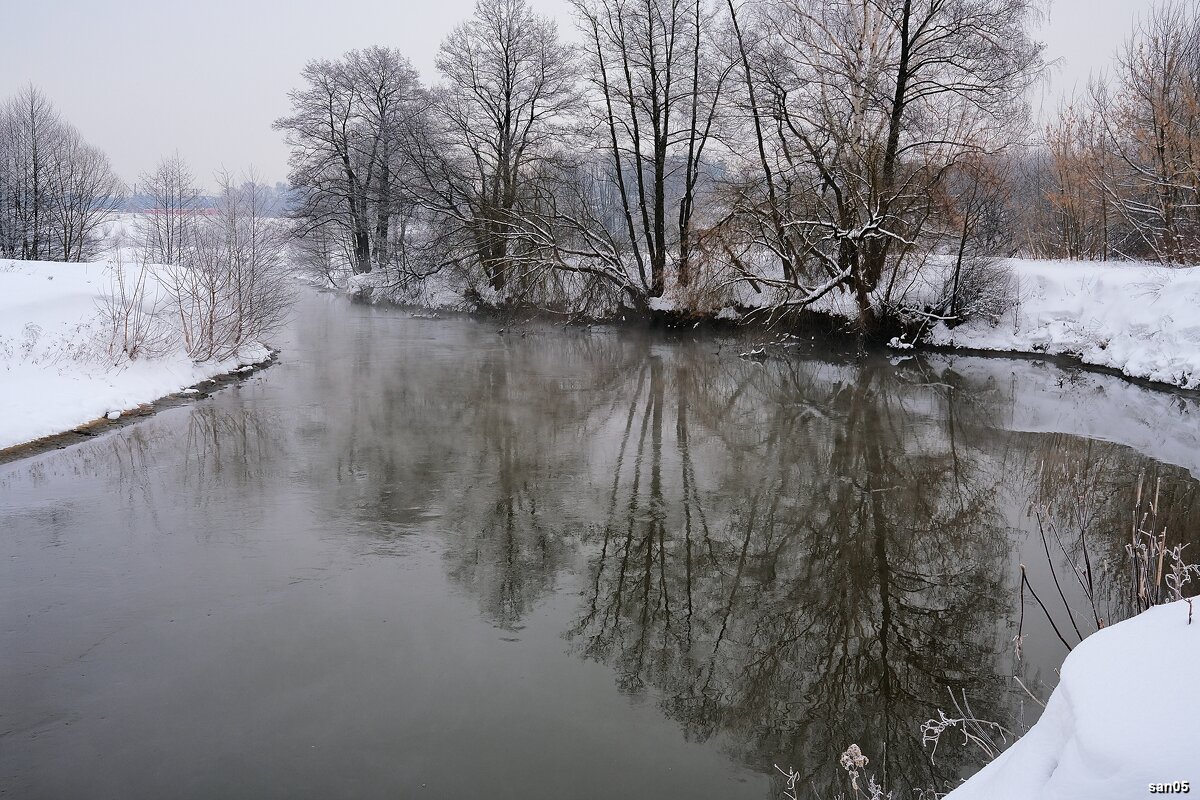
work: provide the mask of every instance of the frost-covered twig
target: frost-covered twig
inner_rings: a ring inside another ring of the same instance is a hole
[[[964,689],[961,703],[951,689],[950,695],[959,716],[950,718],[942,709],[938,709],[938,717],[927,721],[921,725],[923,745],[932,745],[930,756],[931,761],[935,760],[936,751],[942,733],[949,728],[957,728],[963,733],[964,743],[973,743],[981,749],[989,761],[997,757],[1003,749],[1003,744],[1007,743],[1010,732],[998,723],[976,718],[970,709]],[[996,742],[993,736],[993,732],[1000,735],[1000,742]]]

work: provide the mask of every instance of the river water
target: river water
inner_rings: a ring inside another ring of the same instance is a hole
[[[528,324],[497,334],[497,324],[464,319],[426,320],[314,293],[303,297],[277,365],[236,387],[69,448],[0,467],[0,795],[18,798],[782,798],[786,785],[775,766],[796,771],[798,795],[828,798],[851,789],[837,756],[853,742],[872,759],[867,770],[895,791],[946,786],[980,767],[982,754],[949,729],[933,755],[920,724],[965,697],[973,715],[1022,732],[1040,710],[1012,676],[1043,700],[1067,651],[1026,591],[1023,623],[1019,564],[1069,640],[1120,613],[1122,562],[1138,481],[1159,488],[1160,517],[1175,539],[1200,540],[1200,505],[1184,432],[1200,430],[1195,400],[1038,363],[974,358],[850,359],[805,343],[761,364],[738,358],[739,340]],[[1069,569],[1086,548],[1097,575],[1097,613]],[[1075,625],[1063,614],[1050,566],[1055,564]],[[1034,509],[1058,535],[1044,546]]]

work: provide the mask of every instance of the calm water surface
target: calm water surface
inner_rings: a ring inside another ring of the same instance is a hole
[[[870,771],[898,792],[958,780],[982,762],[951,733],[931,758],[919,725],[964,690],[976,715],[1022,731],[1039,711],[1010,676],[1045,697],[1066,651],[1027,599],[1021,660],[1013,652],[1020,611],[1018,565],[1024,560],[1043,597],[1057,602],[1032,508],[1045,506],[1069,539],[1084,528],[1101,563],[1116,563],[1126,538],[1138,473],[1161,482],[1162,506],[1175,536],[1200,538],[1196,482],[1188,472],[1130,447],[1063,432],[1017,433],[1013,421],[1030,401],[1070,419],[1069,394],[1042,395],[1051,367],[1004,361],[843,359],[806,350],[760,364],[737,359],[738,343],[532,326],[521,337],[469,319],[423,320],[313,294],[302,302],[281,363],[237,388],[62,451],[0,467],[0,794],[17,798],[782,798],[776,765],[797,770],[809,796],[849,791],[836,757],[853,742],[872,758]],[[1195,401],[1179,399],[1173,415],[1195,414]]]

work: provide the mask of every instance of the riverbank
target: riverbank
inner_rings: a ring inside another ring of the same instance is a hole
[[[979,315],[953,327],[940,320],[916,316],[905,325],[896,323],[879,338],[895,350],[930,349],[985,353],[1054,356],[1151,383],[1192,390],[1200,389],[1200,267],[1169,268],[1156,264],[1132,262],[1076,262],[1005,258],[996,264],[1000,274],[1007,274],[1008,286],[987,304],[1005,311],[987,316]],[[785,323],[766,324],[771,298],[740,290],[731,306],[699,311],[691,310],[682,299],[669,296],[653,301],[650,323],[662,327],[684,329],[759,325],[777,338],[782,331],[855,341],[857,309],[850,298],[831,293],[803,312],[793,313]],[[439,311],[460,311],[495,314],[496,309],[483,309],[440,276],[402,286],[377,273],[353,276],[340,290],[360,302],[397,305]],[[935,278],[925,276],[908,288],[906,303],[913,308],[933,301],[946,279],[942,269]],[[538,313],[525,308],[512,310],[514,317]],[[591,321],[623,322],[624,315]]]
[[[957,349],[1066,356],[1088,365],[1112,369],[1126,376],[1186,389],[1200,389],[1200,267],[1170,268],[1145,263],[1040,261],[1012,259],[1007,262],[1013,273],[1013,301],[1008,311],[997,321],[974,319],[951,329],[939,322],[920,343]]]
[[[178,402],[207,393],[205,387],[238,379],[271,362],[272,350],[259,343],[241,349],[235,357],[194,362],[168,329],[156,332],[157,346],[153,353],[130,359],[113,349],[113,321],[105,306],[116,291],[114,277],[119,268],[133,281],[132,269],[107,262],[81,263],[2,261],[0,268],[0,462],[69,443],[73,436],[86,436],[167,400]],[[137,303],[147,311],[160,301],[160,288],[151,275]]]
[[[1050,800],[1119,800],[1147,795],[1187,793],[1197,776],[1189,770],[1196,766],[1196,743],[1200,738],[1200,720],[1194,712],[1200,705],[1200,688],[1194,679],[1193,666],[1200,657],[1200,625],[1188,600],[1152,608],[1133,618],[1093,633],[1074,649],[1061,667],[1061,679],[1038,722],[1002,755],[948,795],[946,800]]]
[[[121,411],[115,418],[109,414],[88,421],[71,429],[0,449],[0,465],[37,455],[53,450],[59,450],[88,440],[98,435],[136,422],[164,410],[188,404],[210,397],[217,391],[242,382],[252,375],[273,365],[278,355],[278,351],[270,351],[266,359],[253,364],[243,365],[229,372],[204,379],[195,385]]]

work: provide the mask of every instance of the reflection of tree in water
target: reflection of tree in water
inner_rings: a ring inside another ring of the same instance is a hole
[[[305,480],[332,497],[318,506],[349,516],[375,552],[390,552],[390,542],[417,532],[436,532],[444,545],[448,574],[477,597],[483,614],[502,628],[517,628],[539,599],[552,589],[574,551],[573,536],[589,514],[576,506],[587,487],[591,443],[631,370],[644,359],[644,340],[533,328],[525,338],[501,338],[490,325],[445,323],[437,325],[437,344],[385,348],[372,341],[363,342],[369,358],[345,360],[311,376],[296,402],[307,416],[300,424],[317,452]],[[320,399],[344,386],[370,387],[347,395],[344,413],[327,416],[309,397]]]
[[[283,462],[285,437],[276,419],[257,406],[228,395],[158,415],[56,453],[42,456],[30,463],[27,476],[40,486],[43,470],[51,469],[53,479],[73,478],[82,481],[71,503],[85,510],[96,481],[103,485],[104,507],[124,516],[123,527],[129,530],[147,529],[166,534],[180,532],[203,538],[228,536],[255,525],[274,470]],[[180,518],[205,521],[191,526],[181,526]],[[179,511],[201,512],[189,517]]]
[[[484,613],[497,625],[513,630],[551,589],[574,555],[576,533],[589,517],[578,505],[587,485],[591,445],[625,381],[624,375],[644,359],[644,345],[608,337],[558,337],[543,341],[526,340],[517,345],[492,348],[476,354],[466,371],[448,377],[457,389],[442,396],[454,400],[442,407],[444,436],[464,446],[455,455],[457,467],[445,477],[453,482],[447,489],[448,508],[442,529],[450,533],[446,555],[450,576],[477,595]]]
[[[453,415],[457,427],[471,433],[477,467],[451,516],[451,528],[458,533],[446,554],[452,578],[473,590],[486,614],[500,627],[517,629],[536,601],[550,590],[563,564],[566,549],[561,528],[546,524],[540,499],[553,506],[555,498],[540,496],[536,489],[551,464],[562,468],[563,455],[553,452],[554,430],[562,421],[558,414],[574,415],[575,408],[561,409],[550,403],[535,417],[526,417],[519,408],[528,386],[509,383],[524,371],[507,349],[485,354],[467,393]],[[562,508],[553,508],[552,520],[557,520]],[[534,397],[555,397],[538,392]]]
[[[996,433],[988,400],[961,378],[879,363],[835,364],[788,359],[760,365],[712,357],[711,345],[662,347],[640,337],[550,333],[511,340],[484,326],[445,324],[433,345],[387,347],[369,341],[361,355],[310,373],[295,399],[300,434],[308,443],[301,479],[324,499],[314,505],[356,522],[350,529],[379,550],[416,529],[438,534],[449,576],[478,599],[482,613],[500,627],[514,629],[577,563],[585,602],[568,635],[578,653],[611,665],[624,692],[651,694],[691,737],[718,739],[746,763],[770,773],[773,763],[794,767],[825,796],[836,795],[837,755],[855,741],[872,757],[871,771],[895,788],[938,784],[979,763],[973,753],[946,743],[933,766],[921,744],[919,723],[948,705],[947,688],[966,689],[976,716],[1011,722],[1006,688],[1016,602],[1014,546],[994,491],[1033,471],[1022,454],[1040,440]],[[325,399],[351,385],[344,408],[326,414]]]
[[[477,598],[483,614],[499,626],[514,630],[572,569],[583,589],[582,605],[567,635],[578,654],[610,665],[623,692],[652,695],[691,738],[717,740],[754,768],[793,767],[826,798],[838,794],[837,754],[854,741],[872,758],[871,771],[895,789],[939,783],[978,763],[971,752],[944,743],[933,766],[921,745],[919,723],[948,705],[947,688],[966,689],[976,716],[1008,722],[1009,622],[1016,616],[1016,560],[1002,510],[1045,504],[1067,530],[1076,494],[1085,487],[1094,501],[1087,526],[1112,561],[1123,555],[1138,472],[1163,479],[1162,515],[1171,532],[1193,537],[1200,526],[1195,480],[1119,446],[1069,436],[999,433],[991,414],[1003,402],[950,371],[927,378],[919,360],[899,369],[872,361],[845,364],[789,359],[756,364],[712,356],[712,345],[662,347],[642,337],[533,331],[514,341],[481,324],[441,322],[426,344],[379,336],[375,321],[347,334],[362,337],[350,357],[292,375],[286,395],[243,404],[230,393],[45,460],[56,472],[103,473],[129,514],[157,513],[164,500],[194,502],[219,533],[221,510],[252,499],[308,503],[330,529],[377,554],[416,530],[437,535],[450,578]],[[229,517],[240,525],[255,524],[254,509]],[[338,336],[317,325],[305,335]]]
[[[1200,483],[1184,469],[1152,461],[1126,446],[1064,434],[1041,435],[1027,450],[1029,463],[1023,473],[1030,475],[1030,515],[1041,511],[1051,556],[1057,565],[1059,584],[1073,612],[1069,617],[1064,609],[1058,621],[1061,626],[1079,627],[1084,636],[1096,629],[1093,612],[1081,582],[1072,574],[1073,567],[1085,572],[1090,565],[1098,611],[1105,623],[1123,620],[1138,613],[1133,600],[1131,563],[1125,548],[1131,542],[1140,488],[1143,513],[1154,502],[1156,513],[1153,526],[1156,532],[1166,532],[1168,548],[1183,542],[1188,562],[1200,560]],[[1043,587],[1050,601],[1062,601],[1050,586]],[[1184,594],[1196,594],[1200,587],[1190,586]],[[1051,613],[1059,614],[1057,603]]]
[[[218,404],[200,404],[190,409],[184,443],[180,485],[191,490],[196,497],[202,500],[210,497],[223,487],[231,486],[244,492],[261,492],[270,479],[272,470],[284,463],[279,422],[259,409],[235,400],[224,398],[225,402]]]
[[[570,636],[582,654],[614,665],[622,689],[635,694],[649,685],[660,695],[664,710],[697,739],[722,734],[744,760],[762,770],[784,761],[824,792],[837,777],[837,755],[853,741],[874,757],[873,770],[893,785],[925,785],[956,776],[955,749],[944,749],[935,768],[922,747],[919,723],[947,703],[946,688],[966,689],[978,715],[995,714],[1004,682],[993,663],[1004,646],[993,632],[1005,609],[1002,576],[1008,544],[983,477],[967,454],[952,451],[947,433],[910,406],[931,403],[936,394],[899,385],[890,369],[869,363],[859,369],[772,363],[762,368],[739,365],[699,381],[652,360],[633,388],[610,492],[608,522],[596,536],[586,605]],[[732,442],[720,435],[732,415],[749,435]]]

